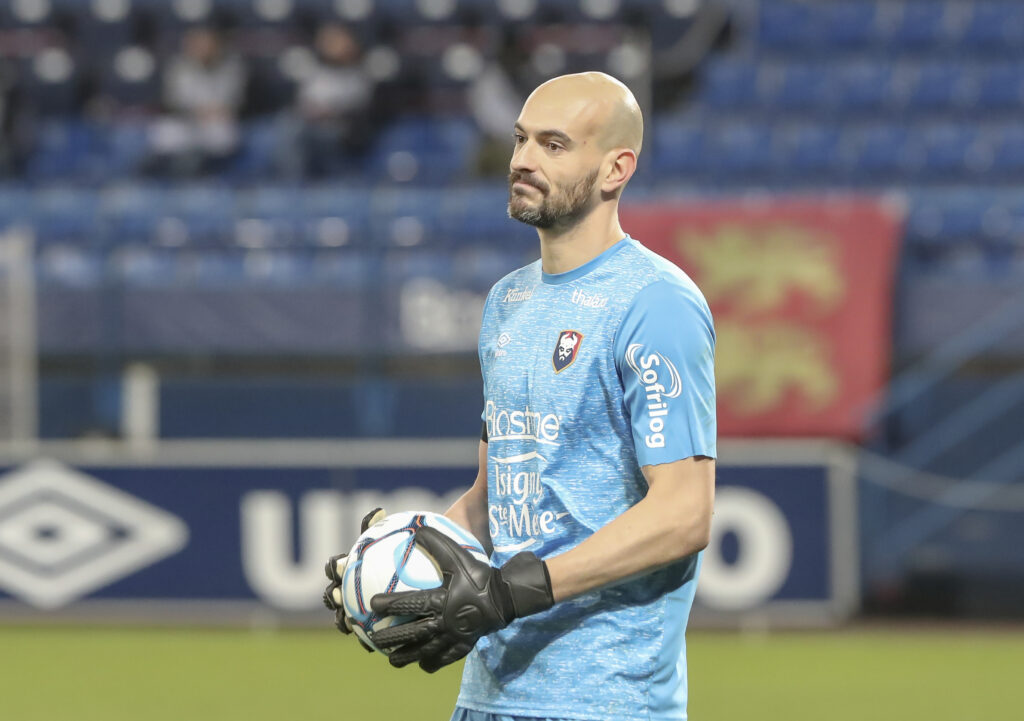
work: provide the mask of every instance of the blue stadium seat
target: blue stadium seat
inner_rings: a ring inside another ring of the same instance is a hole
[[[37,240],[41,244],[72,242],[82,244],[91,244],[95,242],[99,223],[98,207],[95,192],[72,186],[61,186],[37,189],[31,196],[32,220]]]
[[[507,187],[503,185],[490,187],[479,185],[474,187],[454,188],[445,191],[442,196],[439,222],[441,234],[445,243],[478,247],[516,243],[521,240],[532,244],[536,238],[529,228],[508,218],[506,213],[508,196]]]
[[[780,171],[785,177],[802,184],[819,182],[823,178],[834,179],[841,176],[843,167],[842,136],[837,126],[832,124],[820,124],[807,122],[781,127],[778,134],[778,141],[780,148]]]
[[[843,113],[858,113],[871,114],[881,112],[893,103],[893,71],[890,63],[875,61],[866,57],[859,57],[851,62],[839,63],[831,69],[837,88],[836,96],[837,110]]]
[[[306,219],[305,242],[311,246],[337,246],[366,247],[372,245],[370,229],[370,191],[364,186],[348,184],[322,184],[303,188],[300,194],[300,211]]]
[[[943,0],[908,0],[902,3],[902,12],[893,29],[891,40],[892,46],[904,50],[914,50],[935,49],[949,46],[956,41],[956,28],[948,22],[947,3]]]
[[[730,181],[748,182],[760,179],[780,165],[780,154],[773,137],[772,128],[764,121],[737,121],[725,123],[715,126],[710,135],[711,171],[719,179]]]
[[[920,166],[920,150],[915,133],[905,125],[890,123],[873,123],[852,128],[850,140],[851,158],[851,171],[861,180],[873,183],[886,184],[904,179]]]
[[[32,217],[31,206],[32,193],[26,186],[17,184],[5,184],[0,187],[0,229],[16,226],[24,226],[30,224]]]
[[[38,127],[36,134],[36,146],[26,168],[27,177],[32,180],[45,182],[79,180],[88,181],[102,176],[106,161],[99,129],[95,125],[79,120],[49,120]]]
[[[430,246],[442,243],[445,239],[441,231],[441,210],[444,191],[440,189],[420,188],[414,189],[381,189],[375,191],[370,197],[371,216],[370,225],[373,241],[382,246],[394,245],[403,247],[420,246]]]
[[[235,196],[237,220],[235,242],[263,247],[297,247],[304,242],[305,218],[302,212],[302,192],[296,188],[275,185],[266,187],[262,185],[236,191]]]
[[[468,119],[441,119],[418,116],[410,116],[396,121],[381,131],[375,142],[368,161],[370,172],[379,179],[403,182],[447,183],[453,180],[467,171],[470,160],[474,155],[478,139],[475,128]]]
[[[843,48],[863,50],[877,44],[880,39],[879,28],[879,5],[871,0],[835,0],[822,5],[826,16],[824,27],[824,36],[830,46]]]
[[[712,58],[702,70],[699,76],[700,87],[698,99],[711,109],[726,111],[749,108],[758,104],[758,80],[759,74],[757,65],[749,59],[740,59]]]
[[[1024,177],[1024,126],[1017,122],[1009,122],[993,129],[991,142],[993,147],[992,172],[999,177],[1017,181]]]
[[[782,66],[778,87],[769,101],[773,107],[784,112],[817,111],[828,111],[836,106],[838,93],[834,76],[829,66],[814,62],[788,64]]]
[[[656,120],[653,130],[653,168],[660,176],[693,178],[705,173],[713,159],[708,140],[708,130],[703,122],[686,120],[666,119]]]
[[[168,218],[180,220],[188,230],[190,241],[194,243],[220,245],[233,242],[238,217],[235,194],[225,186],[213,184],[196,183],[165,190],[165,209]]]
[[[103,237],[111,246],[126,243],[145,243],[156,238],[158,225],[167,214],[165,207],[163,191],[157,187],[131,184],[113,186],[103,190],[100,194],[98,200]],[[178,227],[181,232],[186,233],[184,227]]]
[[[785,0],[780,2],[763,2],[759,6],[758,42],[762,47],[786,51],[813,46],[824,41],[821,29],[823,22],[820,9],[809,3]]]
[[[1024,7],[1019,2],[1004,0],[983,0],[971,4],[971,17],[963,32],[962,43],[976,53],[993,53],[1001,56],[1008,52],[1020,54],[1024,49]]]
[[[924,181],[951,180],[961,180],[972,174],[983,174],[991,164],[991,157],[985,158],[974,152],[979,139],[977,130],[974,125],[941,123],[925,125],[913,133],[920,138],[922,150],[922,161],[918,169]]]
[[[907,103],[911,110],[928,113],[938,113],[952,111],[970,99],[965,86],[969,79],[962,62],[950,61],[926,62],[915,68],[915,78],[907,96]]]
[[[1019,110],[1024,107],[1024,61],[1004,61],[979,66],[977,71],[978,77],[978,84],[976,102],[979,109],[988,110]]]

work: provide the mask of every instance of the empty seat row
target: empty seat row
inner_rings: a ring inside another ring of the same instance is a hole
[[[921,59],[901,57],[893,59],[859,56],[854,59],[834,59],[818,62],[806,60],[792,61],[757,57],[713,59],[700,77],[696,100],[709,109],[724,112],[757,110],[761,112],[792,113],[819,112],[829,121],[832,115],[862,114],[923,115],[933,114],[984,115],[995,112],[1018,113],[1024,110],[1024,60]]]

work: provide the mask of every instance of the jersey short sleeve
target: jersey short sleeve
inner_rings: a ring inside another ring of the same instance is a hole
[[[716,401],[714,371],[715,336],[711,314],[703,297],[688,279],[669,278],[656,281],[639,291],[625,314],[615,339],[614,358],[623,385],[624,401],[630,421],[637,457],[641,466],[666,463],[696,456],[716,457]]]

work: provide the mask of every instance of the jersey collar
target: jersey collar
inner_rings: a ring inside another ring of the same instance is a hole
[[[625,247],[631,239],[628,233],[624,238],[614,244],[593,259],[571,270],[562,273],[550,274],[542,271],[541,275],[542,283],[556,285],[570,282],[586,275],[600,266]]]

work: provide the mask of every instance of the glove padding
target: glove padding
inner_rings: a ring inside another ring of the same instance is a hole
[[[323,601],[328,610],[334,611],[336,628],[345,635],[352,634],[352,624],[349,616],[344,609],[342,583],[349,559],[347,553],[342,553],[331,557],[325,565],[325,574],[331,582],[324,591]],[[360,534],[365,533],[369,527],[383,520],[387,515],[383,508],[375,508],[365,515],[360,524]],[[363,648],[370,652],[375,651],[357,637]]]
[[[401,667],[417,661],[423,670],[431,673],[466,656],[480,637],[505,627],[515,619],[548,609],[554,602],[549,575],[545,564],[531,552],[519,553],[500,568],[495,568],[476,559],[454,540],[433,528],[426,527],[416,530],[415,541],[417,547],[431,557],[442,574],[442,586],[432,589],[376,595],[371,599],[371,607],[377,615],[415,616],[415,620],[371,633],[371,638],[377,647],[393,649],[388,659],[393,666]]]

